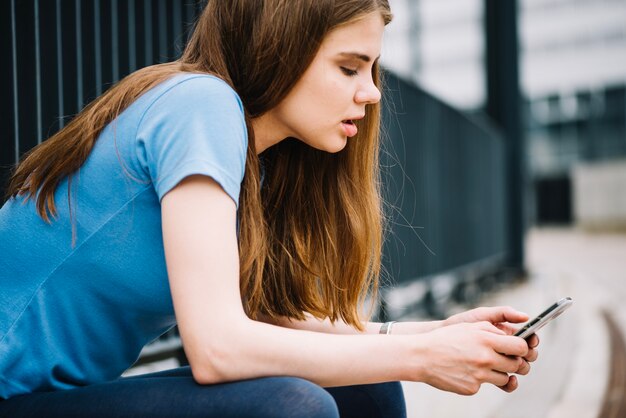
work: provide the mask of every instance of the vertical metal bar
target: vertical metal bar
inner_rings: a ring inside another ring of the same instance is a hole
[[[186,44],[191,35],[192,31],[195,26],[194,24],[196,19],[195,12],[195,8],[189,4],[185,4],[185,42]]]
[[[519,274],[525,274],[524,263],[524,240],[527,223],[525,201],[527,182],[526,155],[521,120],[521,96],[519,84],[519,67],[518,58],[519,46],[517,26],[518,4],[517,0],[506,1],[496,0],[485,0],[485,21],[487,92],[486,112],[502,129],[506,136],[506,142],[507,212],[508,244],[509,266]]]
[[[184,40],[182,28],[182,15],[181,10],[182,4],[178,2],[174,2],[173,7],[173,37],[174,49],[176,56],[175,58],[178,59],[184,47]],[[180,47],[177,45],[180,41]]]
[[[77,110],[80,111],[83,106],[83,53],[82,46],[81,23],[81,0],[75,0],[75,24],[76,46],[76,56],[77,64],[76,62],[77,86]]]
[[[128,0],[128,22],[129,62],[129,69],[131,73],[135,71],[137,67],[136,46],[136,35],[135,0]]]
[[[13,83],[14,87],[13,92],[14,122],[15,131],[14,144],[14,160],[17,164],[19,160],[19,120],[18,116],[19,112],[18,101],[18,82],[17,78],[18,70],[17,66],[16,27],[16,21],[15,0],[11,0],[11,20],[12,42],[12,53],[13,75]]]
[[[158,23],[159,29],[158,33],[159,37],[159,53],[158,62],[164,62],[168,60],[167,45],[167,34],[166,7],[165,0],[159,0],[158,7]]]
[[[117,0],[111,0],[111,11],[112,33],[111,41],[112,43],[112,73],[113,83],[118,82],[120,77],[119,70],[119,37],[118,8],[118,4]]]
[[[152,52],[153,50],[152,46],[153,42],[152,35],[152,13],[151,0],[144,2],[144,19],[145,41],[145,65],[148,66],[153,64],[153,56]]]
[[[35,73],[36,101],[36,113],[37,135],[37,144],[42,143],[42,108],[41,85],[41,66],[40,35],[39,24],[40,26],[39,11],[39,0],[35,0],[34,4],[35,34]]]
[[[102,94],[102,59],[101,36],[101,30],[100,7],[100,0],[95,0],[94,7],[94,27],[95,35],[94,33],[95,47],[95,64],[96,86],[96,95],[99,96]]]
[[[59,112],[58,122],[59,130],[63,128],[64,124],[64,98],[63,65],[63,61],[62,57],[63,49],[61,22],[61,0],[56,0],[56,15],[57,55],[57,74],[58,94],[57,96]]]

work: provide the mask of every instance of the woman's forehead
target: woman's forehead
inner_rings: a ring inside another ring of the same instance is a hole
[[[367,57],[370,61],[378,58],[382,45],[382,39],[385,25],[382,16],[376,12],[367,15],[353,22],[342,25],[330,31],[324,39],[320,49],[332,54],[344,55],[348,58],[362,59]]]

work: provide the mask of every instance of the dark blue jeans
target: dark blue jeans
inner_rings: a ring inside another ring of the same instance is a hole
[[[262,418],[347,418],[351,417],[368,418],[406,418],[406,413],[403,393],[399,382],[329,388],[323,388],[306,380],[292,377],[270,377],[213,385],[199,385],[193,380],[189,366],[166,371],[118,379],[114,381],[68,390],[49,392],[37,392],[0,401],[0,417],[22,418],[31,417],[82,417],[96,418],[135,417],[162,417],[245,418],[249,417]]]

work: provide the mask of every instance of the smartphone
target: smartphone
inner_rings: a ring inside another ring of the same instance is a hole
[[[536,317],[525,324],[522,328],[517,331],[515,335],[525,339],[533,335],[541,328],[561,314],[572,305],[573,301],[569,296],[558,301]]]

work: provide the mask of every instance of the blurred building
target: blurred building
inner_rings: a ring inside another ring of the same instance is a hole
[[[575,221],[584,226],[612,226],[626,224],[626,203],[618,199],[626,189],[626,176],[622,175],[626,162],[626,0],[519,0],[520,83],[523,94],[526,143],[530,176],[528,199],[530,222],[536,224],[570,223]],[[388,28],[383,55],[383,64],[458,108],[471,112],[479,112],[484,108],[486,97],[485,69],[484,0],[390,0],[395,18]]]

